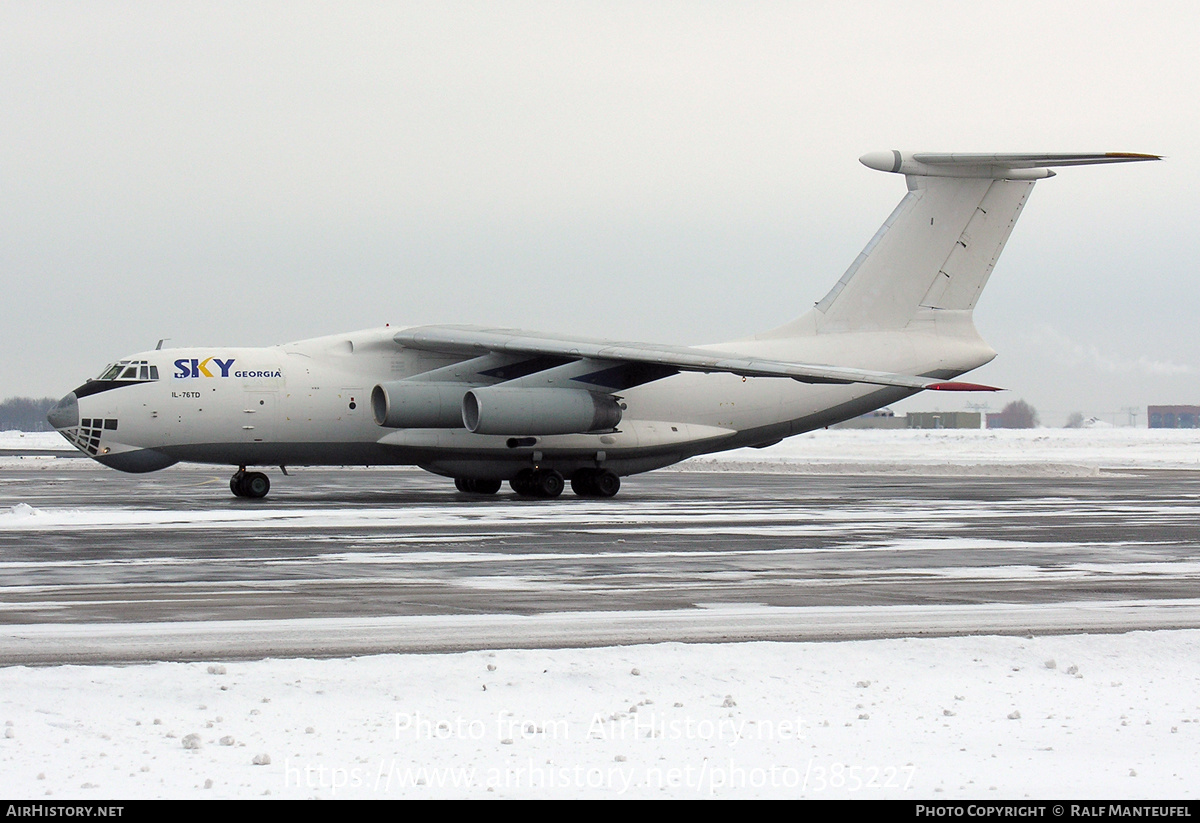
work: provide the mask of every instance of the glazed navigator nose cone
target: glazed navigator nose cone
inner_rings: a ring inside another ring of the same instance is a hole
[[[73,391],[64,397],[50,409],[47,415],[48,422],[56,429],[72,428],[79,425],[79,412],[77,396]]]

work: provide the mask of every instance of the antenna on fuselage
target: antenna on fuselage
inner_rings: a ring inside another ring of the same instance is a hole
[[[161,350],[165,341],[166,341],[172,338],[163,338],[158,340],[155,350]]]

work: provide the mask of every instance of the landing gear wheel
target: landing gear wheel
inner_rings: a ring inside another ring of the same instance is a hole
[[[535,470],[529,469],[522,469],[510,482],[511,489],[519,495],[528,497],[555,498],[561,494],[565,486],[565,481],[561,473],[552,469]]]
[[[579,496],[609,498],[614,496],[620,488],[620,479],[615,473],[604,469],[581,469],[572,476],[571,482],[572,490]]]
[[[591,496],[594,492],[593,491],[592,481],[594,472],[588,469],[582,469],[573,474],[570,481],[572,491],[578,496],[583,497]]]
[[[619,477],[611,471],[607,470],[599,470],[592,480],[592,485],[597,496],[604,498],[610,498],[616,495],[620,488],[621,483]]]
[[[555,470],[544,470],[535,473],[534,478],[535,489],[538,496],[550,499],[555,498],[562,494],[565,486],[565,482],[562,474]]]
[[[461,492],[467,493],[486,494],[494,494],[499,491],[502,484],[499,480],[480,479],[460,477],[455,477],[455,483],[456,489]]]
[[[534,478],[535,474],[532,469],[522,469],[518,474],[509,481],[511,487],[514,492],[521,496],[529,497],[538,495],[534,485]]]
[[[266,496],[270,489],[270,482],[268,477],[260,472],[246,472],[243,468],[236,471],[230,480],[230,488],[233,494],[238,497],[257,499]]]
[[[252,472],[247,474],[242,478],[241,485],[243,492],[243,496],[254,499],[259,499],[264,497],[269,493],[270,487],[270,482],[268,476],[260,472]]]

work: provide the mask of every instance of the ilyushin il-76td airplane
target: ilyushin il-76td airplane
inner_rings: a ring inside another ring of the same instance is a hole
[[[267,475],[249,467],[323,465],[413,465],[453,479],[462,493],[494,494],[506,480],[519,496],[554,498],[567,483],[581,496],[612,497],[622,477],[656,469],[701,454],[748,446],[761,447],[865,413],[924,390],[951,391],[991,389],[954,379],[996,356],[974,327],[972,312],[1036,180],[1055,175],[1049,168],[1160,159],[1145,154],[961,154],[876,152],[860,158],[868,168],[905,175],[909,191],[826,297],[797,319],[751,337],[714,345],[679,347],[460,325],[373,329],[264,348],[155,349],[123,358],[64,397],[47,415],[52,425],[81,450],[106,466],[128,472],[152,472],[182,461],[236,466],[229,486],[236,497],[262,498],[271,488]]]

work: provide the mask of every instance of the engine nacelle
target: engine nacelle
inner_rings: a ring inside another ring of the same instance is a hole
[[[622,409],[614,397],[574,389],[552,388],[527,389],[498,386],[470,389],[462,399],[462,422],[472,433],[512,435],[544,435],[582,433],[611,430],[621,421]]]
[[[395,381],[376,385],[372,391],[371,400],[374,419],[379,426],[393,428],[461,428],[463,424],[463,398],[468,389],[468,385],[428,382]]]

